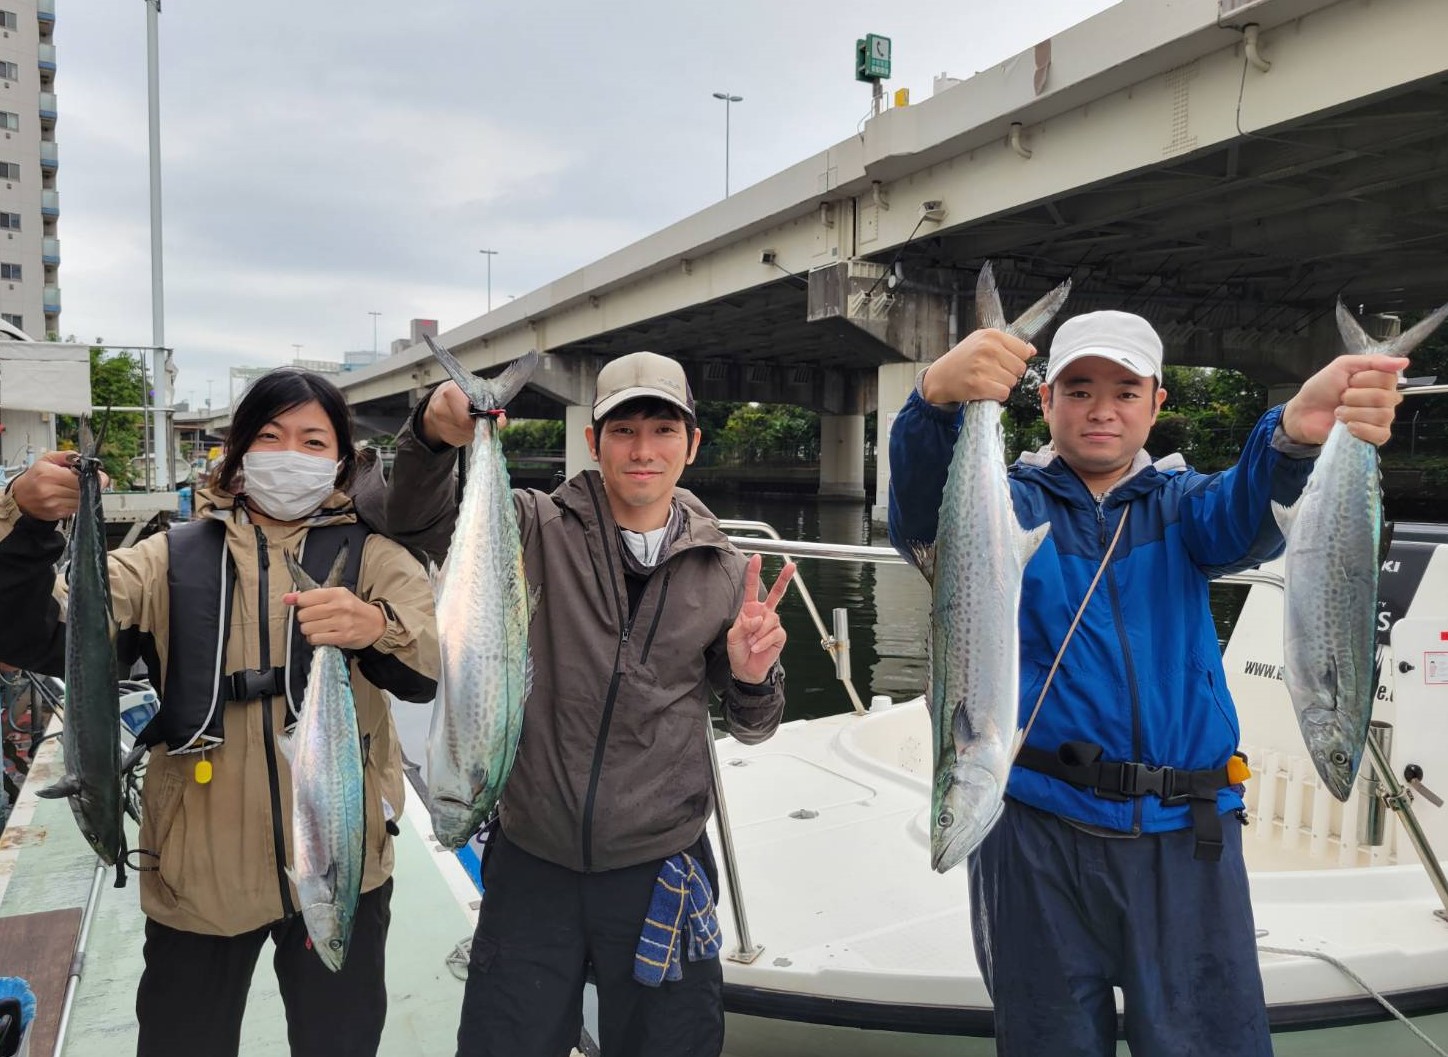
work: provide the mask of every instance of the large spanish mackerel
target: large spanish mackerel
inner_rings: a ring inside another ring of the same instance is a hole
[[[492,381],[469,374],[446,349],[429,337],[427,341],[436,359],[469,398],[476,421],[466,485],[435,601],[441,666],[427,749],[427,779],[434,836],[446,847],[461,847],[494,810],[512,767],[532,679],[528,637],[530,607],[514,505],[505,459],[494,416],[521,390],[538,365],[537,353],[529,351]]]
[[[1284,678],[1309,755],[1326,787],[1342,802],[1350,795],[1368,731],[1376,689],[1375,645],[1382,517],[1378,448],[1353,436],[1341,421],[1332,428],[1300,498],[1292,508],[1273,507],[1286,540],[1285,561]],[[1396,338],[1380,342],[1369,338],[1341,301],[1336,308],[1339,329],[1348,353],[1405,356],[1448,317],[1447,304]]]
[[[1000,815],[1018,729],[1018,613],[1023,569],[1049,530],[1046,525],[1027,533],[1015,516],[1006,470],[1000,403],[988,400],[967,402],[943,492],[935,544],[913,546],[914,561],[932,584],[929,681],[927,691],[933,730],[934,766],[931,831],[932,868],[943,873],[956,865],[980,843]],[[1029,341],[1058,313],[1069,293],[1069,280],[1043,297],[1012,324],[1007,325],[989,262],[977,280],[977,323]]]
[[[65,707],[62,742],[66,772],[63,778],[38,794],[50,798],[67,797],[83,835],[104,863],[117,866],[117,887],[124,883],[124,835],[122,825],[121,752],[118,706],[118,671],[114,648],[115,627],[109,581],[100,480],[101,461],[92,455],[78,456],[73,464],[79,479],[79,504],[71,528],[65,652]]]
[[[340,970],[348,952],[364,869],[365,809],[362,747],[348,663],[340,648],[322,644],[313,649],[304,699],[295,731],[278,740],[292,767],[292,864],[287,871],[298,892],[301,910],[313,948],[330,971]],[[283,554],[298,592],[319,587],[289,550]],[[344,543],[323,586],[340,586],[350,547]]]

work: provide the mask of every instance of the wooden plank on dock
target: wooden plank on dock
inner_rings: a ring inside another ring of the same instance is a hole
[[[37,1011],[30,1029],[29,1057],[53,1057],[66,985],[83,914],[79,907],[28,914],[0,917],[0,976],[24,977],[37,1000]]]

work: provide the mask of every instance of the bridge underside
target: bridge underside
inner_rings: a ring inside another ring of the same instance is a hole
[[[1167,342],[1169,362],[1238,368],[1269,384],[1299,381],[1338,350],[1331,314],[1337,297],[1366,312],[1417,312],[1448,299],[1448,82],[1439,80],[1192,154],[965,225],[923,236],[869,259],[897,267],[904,280],[896,294],[961,295],[961,332],[970,329],[972,290],[980,265],[993,258],[1008,306],[1024,304],[1068,275],[1075,282],[1068,313],[1111,307],[1139,312],[1155,321]],[[937,356],[948,340],[943,323],[919,356],[876,339],[844,319],[807,322],[808,278],[785,274],[772,283],[550,350],[556,354],[608,358],[646,347],[690,362],[702,396],[811,402],[791,395],[790,386],[805,389],[836,371],[848,377],[847,389],[869,389],[868,376],[880,364]]]

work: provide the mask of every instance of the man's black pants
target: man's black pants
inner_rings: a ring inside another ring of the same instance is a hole
[[[600,1047],[605,1057],[717,1057],[723,1046],[722,976],[719,959],[682,963],[683,978],[652,989],[633,980],[634,956],[662,860],[603,873],[579,873],[529,855],[496,830],[484,861],[485,896],[473,942],[459,1034],[458,1057],[565,1057],[578,1042],[582,1026],[582,993],[588,968],[592,966],[598,994]],[[686,851],[700,861],[717,892],[717,873],[705,838]]]
[[[179,931],[149,920],[145,924],[144,968],[135,1003],[139,1024],[138,1057],[235,1057],[239,1052],[241,1026],[253,971],[264,943],[270,937],[275,944],[274,966],[286,1012],[292,1057],[368,1057],[377,1053],[386,1013],[387,997],[384,968],[392,879],[360,897],[348,955],[341,970],[334,974],[308,946],[305,922],[299,914],[240,936],[222,937]]]

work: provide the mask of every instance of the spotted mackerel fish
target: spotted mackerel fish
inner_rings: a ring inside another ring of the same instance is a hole
[[[942,873],[954,867],[979,844],[999,817],[1015,747],[1018,725],[1018,615],[1023,569],[1044,538],[1049,526],[1023,531],[1014,512],[1006,470],[1000,402],[968,401],[942,495],[936,542],[912,546],[914,561],[933,586],[927,696],[932,721],[934,760],[931,831],[931,866]],[[1069,293],[1069,280],[1039,300],[1016,321],[1007,325],[989,262],[979,276],[976,300],[978,323],[1029,341],[1058,313]]]
[[[292,863],[287,872],[298,891],[301,910],[313,948],[330,971],[340,970],[347,955],[364,871],[365,802],[362,747],[348,663],[340,648],[321,644],[313,650],[303,703],[294,732],[278,740],[292,768]],[[284,556],[297,592],[319,587],[290,551]],[[323,586],[340,586],[349,548],[344,543]]]
[[[1325,786],[1341,801],[1347,801],[1358,769],[1370,723],[1377,679],[1375,656],[1378,575],[1381,561],[1382,511],[1377,447],[1354,437],[1341,421],[1333,426],[1300,498],[1290,509],[1274,504],[1274,511],[1285,538],[1284,678],[1306,747]],[[1369,337],[1340,301],[1336,309],[1339,330],[1348,353],[1405,356],[1448,318],[1447,304],[1398,337],[1380,342]]]
[[[537,606],[536,595],[530,599],[524,573],[521,545],[506,462],[494,417],[523,387],[538,365],[538,354],[529,351],[492,381],[469,374],[445,348],[428,337],[432,354],[470,399],[476,422],[466,483],[447,558],[436,592],[436,614],[442,665],[427,746],[427,779],[434,836],[446,847],[459,848],[493,812],[512,767],[523,722],[523,708],[532,685],[532,665],[527,642],[530,614]]]
[[[57,783],[39,792],[45,798],[67,798],[84,837],[104,863],[118,866],[117,887],[123,883],[124,835],[122,825],[121,758],[117,704],[118,672],[114,649],[115,625],[110,591],[101,494],[100,459],[81,455],[74,464],[79,478],[79,504],[71,530],[68,592],[66,604],[65,679],[65,711],[61,737],[66,773]]]

